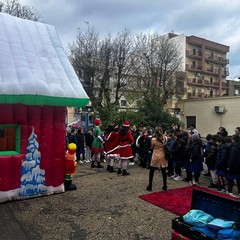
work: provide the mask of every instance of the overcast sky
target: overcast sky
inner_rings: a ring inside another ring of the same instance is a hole
[[[36,8],[41,16],[42,20],[46,23],[54,25],[67,52],[69,43],[73,43],[76,39],[78,28],[83,29],[89,26],[94,27],[99,34],[104,37],[109,33],[113,35],[125,29],[130,30],[135,33],[146,32],[157,32],[161,34],[174,31],[177,34],[193,35],[230,46],[230,51],[228,55],[229,61],[230,77],[240,76],[240,0],[19,0],[20,4]]]

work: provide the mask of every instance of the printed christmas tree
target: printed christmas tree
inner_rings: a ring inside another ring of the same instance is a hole
[[[41,169],[40,166],[41,158],[41,154],[39,151],[39,144],[37,140],[37,136],[34,132],[34,127],[29,138],[28,139],[28,143],[26,155],[24,160],[22,164],[21,173],[22,174],[21,179],[21,186],[18,190],[18,192],[19,196],[24,197],[29,196],[38,195],[42,194],[47,191],[47,188],[45,184],[45,170]]]

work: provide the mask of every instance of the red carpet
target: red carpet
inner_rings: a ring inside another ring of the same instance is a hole
[[[148,194],[141,195],[138,197],[159,207],[168,211],[174,214],[181,216],[187,213],[191,208],[192,193],[193,189],[194,188],[210,193],[224,197],[225,197],[236,200],[236,198],[230,196],[222,193],[220,193],[215,190],[213,190],[206,188],[198,186],[189,186],[181,188],[180,188],[168,190],[169,191],[156,192]]]

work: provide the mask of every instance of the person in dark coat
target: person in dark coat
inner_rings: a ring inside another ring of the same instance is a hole
[[[133,158],[131,159],[130,160],[129,166],[130,165],[135,165],[135,159],[137,151],[136,142],[137,139],[139,135],[139,131],[137,129],[135,125],[133,125],[130,129],[134,139],[134,141],[132,145]]]
[[[205,161],[205,160],[209,153],[211,146],[211,142],[212,134],[207,134],[206,138],[206,142],[203,146],[204,156],[204,163]],[[212,176],[210,175],[210,171],[207,167],[207,172],[203,175],[206,176]]]
[[[174,142],[172,146],[171,153],[172,151],[172,156],[173,168],[175,172],[176,175],[171,176],[174,180],[178,181],[183,180],[182,175],[182,170],[181,170],[183,162],[183,154],[185,146],[185,143],[182,138],[182,132],[178,132],[176,136],[176,140]]]
[[[227,137],[228,135],[228,130],[227,132],[226,128],[222,127],[219,127],[217,134],[218,135],[222,136],[223,137]]]
[[[68,136],[68,141],[69,145],[70,143],[74,143],[77,144],[77,136],[76,138],[77,129],[72,128],[71,131],[71,132]]]
[[[167,139],[167,143],[166,144],[169,150],[172,151],[172,148],[175,141],[173,133],[171,131],[167,131],[166,130],[165,135]],[[173,175],[174,175],[173,163],[172,156],[168,159],[168,161],[167,176],[170,177]]]
[[[192,143],[190,150],[190,174],[194,175],[193,176],[193,180],[192,180],[188,182],[192,185],[197,185],[199,184],[199,180],[200,174],[203,169],[203,156],[202,143],[200,139],[199,134],[194,134],[190,136]],[[190,179],[190,176],[189,177]]]
[[[218,146],[218,151],[216,159],[216,171],[218,179],[218,191],[224,192],[226,191],[225,187],[225,183],[227,164],[227,160],[229,152],[229,147],[226,143],[225,138],[219,135],[216,142]]]
[[[210,172],[211,178],[211,182],[209,186],[207,187],[212,188],[217,188],[218,186],[218,180],[216,172],[216,160],[218,148],[216,141],[218,137],[218,135],[216,134],[211,136],[211,143],[210,147],[209,152],[205,159],[206,164]]]
[[[238,195],[240,195],[240,162],[239,158],[240,154],[240,137],[237,135],[233,135],[232,138],[232,143],[230,146],[229,150],[229,154],[227,162],[227,171],[228,189],[228,193],[231,195],[233,195],[232,190],[233,190],[234,180],[236,180],[237,184],[238,191]]]
[[[152,156],[151,141],[152,137],[150,129],[149,131],[148,129],[145,133],[145,134],[143,142],[143,158],[144,166],[145,164],[148,169],[149,169],[150,165],[151,157]]]
[[[76,151],[77,160],[79,163],[83,163],[84,160],[85,162],[85,135],[83,131],[83,128],[79,128],[77,131],[76,135],[77,139],[77,153]]]
[[[144,150],[143,152],[144,146],[144,139],[146,130],[144,127],[144,130],[143,128],[141,132],[140,130],[140,133],[136,141],[137,150],[139,155],[139,167],[140,165],[143,169],[144,168],[146,167],[146,164],[144,164]]]

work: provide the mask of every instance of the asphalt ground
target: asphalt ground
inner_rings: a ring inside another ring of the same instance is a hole
[[[148,170],[140,167],[136,164],[128,167],[129,176],[121,176],[114,173],[110,173],[106,171],[106,163],[102,163],[105,168],[99,169],[95,168],[91,170],[90,163],[84,163],[77,166],[77,170],[73,181],[77,186],[77,190],[48,196],[32,198],[0,204],[0,240],[26,240],[30,239],[35,240],[41,239],[88,240],[121,240],[123,239],[136,240],[142,239],[147,240],[155,240],[160,239],[167,240],[171,239],[171,222],[173,218],[177,216],[156,206],[144,201],[139,198],[139,195],[147,194],[146,187],[148,183]],[[162,191],[162,181],[161,174],[156,172],[154,177],[153,188],[153,192]],[[189,184],[183,181],[176,181],[168,177],[168,189],[173,189],[183,187]],[[201,175],[200,180],[200,186],[206,186],[209,184],[210,178]],[[182,175],[185,176],[184,170]]]

